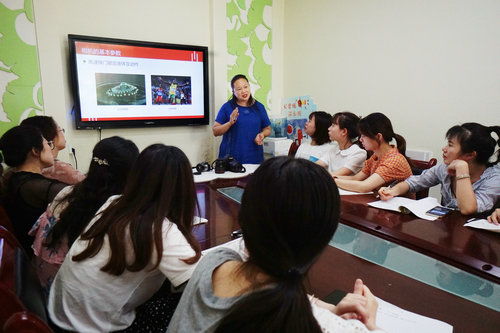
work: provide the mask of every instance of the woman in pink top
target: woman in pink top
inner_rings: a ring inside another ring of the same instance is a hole
[[[48,116],[33,116],[22,121],[21,125],[30,125],[39,129],[46,140],[54,146],[52,153],[54,157],[54,164],[50,167],[46,168],[42,170],[42,175],[48,178],[57,180],[64,183],[71,185],[77,184],[85,178],[85,175],[74,168],[69,163],[63,162],[57,159],[58,153],[66,147],[65,130],[59,126],[53,118]]]
[[[369,192],[377,189],[384,185],[388,185],[396,181],[400,181],[404,180],[412,175],[411,168],[405,155],[406,146],[406,142],[404,138],[394,132],[391,122],[383,113],[373,113],[361,119],[358,126],[361,135],[360,140],[364,147],[368,151],[372,151],[373,155],[366,161],[362,170],[353,176],[339,176],[335,179],[337,186],[343,189],[355,192]],[[395,139],[397,148],[390,144],[391,139]]]

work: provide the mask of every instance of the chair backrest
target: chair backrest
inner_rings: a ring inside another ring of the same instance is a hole
[[[21,247],[15,236],[2,226],[0,226],[0,287],[4,287],[10,290],[15,290],[15,286],[16,264],[15,262],[16,258],[16,253]]]
[[[27,310],[16,295],[11,291],[1,286],[0,289],[0,331],[5,333],[31,332],[50,333],[52,331],[47,323],[35,314]]]
[[[34,332],[39,333],[53,333],[50,327],[45,322],[35,315],[27,311],[23,311],[14,313],[5,323],[3,327],[3,332],[6,333],[21,333],[19,332],[28,333]]]
[[[300,145],[300,143],[298,143],[298,140],[294,140],[290,146],[288,153],[288,156],[294,157]]]
[[[31,262],[15,237],[7,230],[0,225],[0,286],[1,292],[0,303],[0,307],[3,311],[0,318],[5,321],[13,314],[20,311],[27,311],[37,316],[43,321],[47,321],[45,301],[39,281],[34,268]],[[4,323],[0,321],[0,329]]]
[[[420,175],[423,171],[432,167],[436,165],[437,163],[437,159],[432,157],[429,161],[425,161],[410,159],[412,171],[413,175]],[[425,189],[418,192],[416,192],[416,200],[421,199],[427,197],[429,193],[429,189]]]
[[[1,204],[0,206],[0,226],[2,226],[6,228],[8,230],[13,233],[14,231],[13,226],[3,206]]]
[[[423,161],[411,159],[410,160],[413,165],[412,166],[412,171],[414,175],[418,175],[422,173],[424,169],[425,170],[428,169],[436,165],[437,164],[437,160],[436,158],[432,158],[428,161]]]

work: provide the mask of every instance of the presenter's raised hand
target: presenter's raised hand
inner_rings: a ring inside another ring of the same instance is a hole
[[[232,112],[230,116],[230,121],[231,125],[235,123],[236,123],[237,119],[239,115],[239,111],[237,106]]]

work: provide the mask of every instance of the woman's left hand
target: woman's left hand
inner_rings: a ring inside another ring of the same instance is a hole
[[[263,145],[263,141],[265,137],[263,133],[261,132],[257,134],[254,140],[254,142],[258,145]]]

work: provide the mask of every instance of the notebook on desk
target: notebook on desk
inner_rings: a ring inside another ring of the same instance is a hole
[[[440,205],[436,198],[431,197],[427,197],[419,200],[415,200],[407,198],[401,197],[395,197],[383,202],[382,200],[369,203],[367,204],[370,206],[382,209],[390,210],[407,214],[412,213],[418,217],[423,219],[430,220],[435,220],[439,217],[427,215],[426,213],[433,208]]]
[[[378,304],[378,309],[376,319],[377,326],[381,328],[387,333],[406,332],[408,333],[413,332],[453,333],[453,326],[452,326],[445,322],[417,314],[403,309],[393,304],[376,297]],[[325,302],[337,305],[347,293],[341,290],[334,290],[332,293],[323,298]]]

